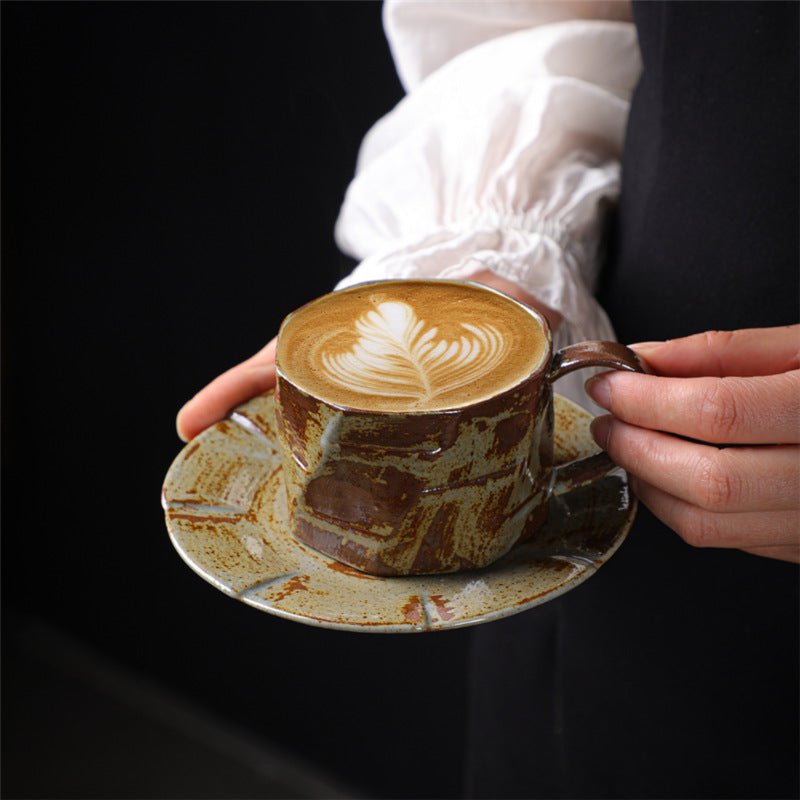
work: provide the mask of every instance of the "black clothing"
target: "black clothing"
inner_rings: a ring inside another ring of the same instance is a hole
[[[796,797],[798,793],[798,567],[733,551],[691,549],[641,506],[635,526],[618,553],[584,586],[540,608],[475,630],[467,794],[473,797]],[[646,3],[633,6],[645,69],[633,98],[624,155],[622,192],[599,294],[621,341],[663,340],[706,330],[780,325],[798,322],[798,5],[794,3]]]

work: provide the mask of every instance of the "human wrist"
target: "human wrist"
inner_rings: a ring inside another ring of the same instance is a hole
[[[554,332],[558,329],[563,317],[556,311],[546,305],[512,281],[503,278],[490,270],[486,269],[474,274],[469,277],[470,280],[477,282],[498,290],[533,308],[546,318],[551,328]]]

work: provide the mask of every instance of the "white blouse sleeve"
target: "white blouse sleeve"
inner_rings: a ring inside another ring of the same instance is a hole
[[[627,3],[535,2],[492,0],[433,2],[389,0],[384,4],[384,25],[398,73],[408,95],[370,130],[361,145],[355,177],[348,188],[335,230],[338,247],[361,262],[336,288],[381,278],[467,278],[486,269],[512,281],[563,316],[555,346],[590,338],[614,338],[613,329],[592,294],[597,274],[605,211],[618,195],[621,150],[631,94],[641,68],[634,25],[624,20],[629,11]],[[586,373],[559,381],[559,390],[586,404],[582,386]]]

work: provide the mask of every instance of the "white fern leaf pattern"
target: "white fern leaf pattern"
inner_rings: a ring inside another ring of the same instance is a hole
[[[378,396],[402,397],[424,402],[472,383],[493,370],[503,359],[507,345],[497,328],[490,324],[475,324],[461,323],[465,333],[451,341],[438,337],[438,328],[418,318],[412,307],[406,303],[393,301],[383,303],[362,315],[355,323],[359,338],[349,351],[337,353],[321,352],[321,361],[327,379],[352,391]]]

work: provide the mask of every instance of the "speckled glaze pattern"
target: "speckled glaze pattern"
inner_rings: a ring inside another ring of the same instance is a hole
[[[338,408],[303,392],[278,373],[277,404],[277,437],[282,450],[285,480],[293,532],[300,540],[346,564],[373,575],[405,575],[441,573],[486,566],[505,554],[515,543],[532,535],[544,519],[552,464],[552,393],[544,367],[514,388],[489,399],[458,410],[411,414],[366,412]]]
[[[620,470],[569,492],[569,481],[557,489],[549,507],[549,517],[534,539],[518,545],[489,567],[447,574],[386,577],[366,574],[323,554],[298,540],[290,531],[286,494],[276,429],[274,398],[272,392],[249,402],[186,445],[169,468],[161,495],[170,538],[182,558],[196,573],[224,593],[265,612],[307,624],[352,631],[395,633],[433,631],[483,623],[524,611],[571,590],[595,573],[621,545],[634,519],[637,504],[628,491],[627,477]],[[559,465],[597,452],[588,430],[592,415],[558,395],[555,404],[554,461]]]

